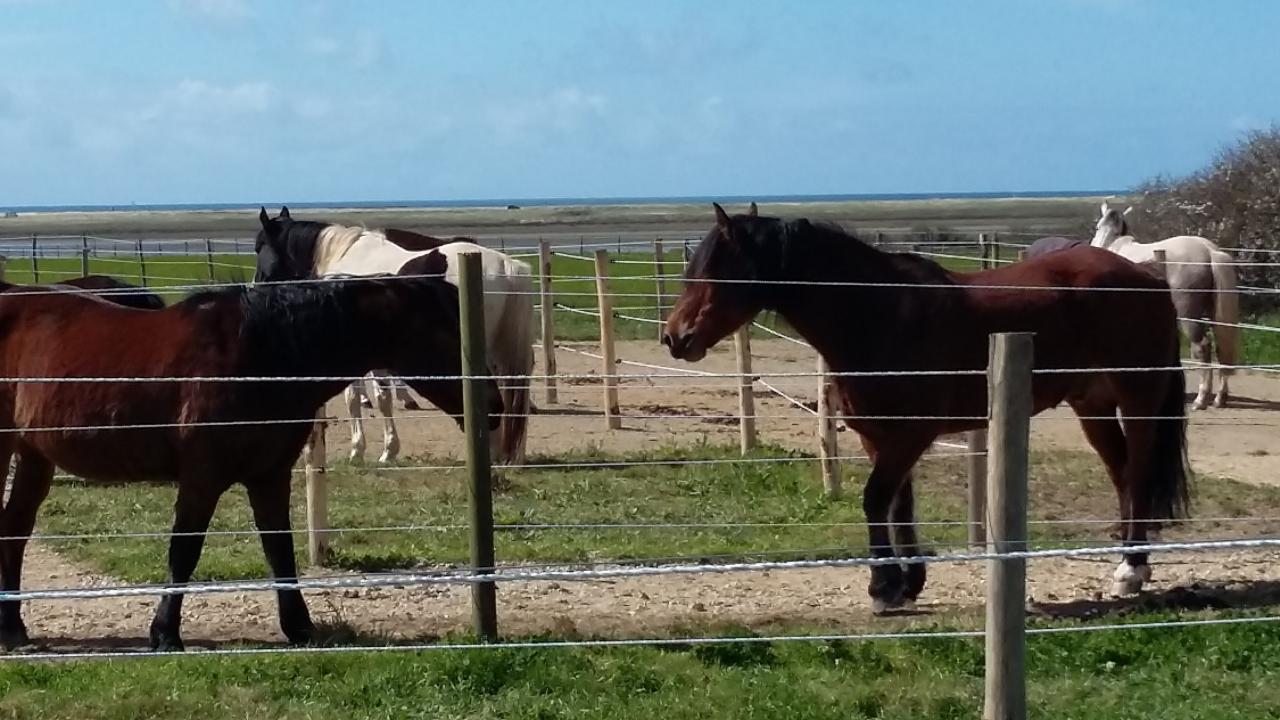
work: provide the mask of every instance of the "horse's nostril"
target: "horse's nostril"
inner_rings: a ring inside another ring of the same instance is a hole
[[[672,347],[672,339],[670,333],[664,332],[661,337],[661,344],[668,347]]]

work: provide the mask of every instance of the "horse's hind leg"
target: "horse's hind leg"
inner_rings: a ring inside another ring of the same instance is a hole
[[[378,410],[382,417],[384,436],[384,450],[378,461],[383,464],[394,462],[400,450],[400,441],[393,416],[394,408],[393,395],[389,387],[382,383],[390,383],[382,378],[377,381],[377,391],[376,395]]]
[[[179,586],[188,583],[201,555],[207,530],[218,501],[227,486],[220,482],[216,484],[198,476],[180,479],[168,554],[169,584]],[[165,594],[158,604],[150,629],[150,645],[153,650],[171,651],[184,649],[180,631],[183,594]]]
[[[45,458],[31,451],[19,453],[12,489],[0,518],[0,561],[0,587],[6,592],[18,592],[21,587],[21,576],[26,545],[34,527],[38,509],[48,494],[55,467]],[[30,642],[21,615],[20,601],[6,601],[0,604],[0,641],[7,648],[19,647]],[[6,466],[9,453],[5,453]]]
[[[396,396],[400,401],[404,409],[412,411],[420,410],[421,406],[417,402],[410,392],[408,387],[402,380],[394,380],[393,385],[394,391]]]
[[[361,397],[363,392],[357,388],[357,384],[351,384],[344,389],[344,399],[347,405],[351,426],[351,447],[349,455],[350,461],[354,463],[363,463],[366,443],[363,425]]]
[[[280,473],[253,481],[247,487],[256,527],[259,531],[263,549],[274,580],[281,583],[296,583],[298,576],[289,513],[290,487],[290,474],[287,469]],[[315,629],[300,591],[294,589],[277,591],[279,617],[282,630],[291,643],[308,643],[313,637]]]
[[[1196,322],[1185,323],[1192,356],[1201,366],[1201,380],[1192,406],[1192,410],[1202,410],[1208,407],[1209,402],[1213,389],[1212,342],[1204,324]]]
[[[898,556],[917,557],[922,556],[915,524],[913,482],[913,473],[907,472],[889,510],[893,524],[894,542]],[[921,593],[926,582],[926,569],[923,561],[905,565],[905,587],[904,596],[909,603],[913,603]]]

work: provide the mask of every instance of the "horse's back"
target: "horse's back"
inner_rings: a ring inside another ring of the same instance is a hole
[[[1025,252],[1028,259],[1049,253],[1067,249],[1087,244],[1085,241],[1061,236],[1050,236],[1037,239],[1026,248]]]

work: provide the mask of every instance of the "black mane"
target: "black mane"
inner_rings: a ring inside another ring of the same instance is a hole
[[[238,285],[195,292],[173,306],[180,312],[197,313],[212,310],[219,319],[224,308],[233,303],[239,306],[241,317],[238,341],[250,354],[242,357],[242,372],[255,375],[341,374],[359,358],[395,336],[393,325],[398,318],[382,313],[371,313],[361,299],[386,294],[410,299],[414,294],[447,292],[453,288],[434,278],[398,278],[393,275],[353,279],[331,279],[320,282]]]
[[[296,269],[298,278],[311,276],[314,265],[315,252],[319,234],[332,224],[313,221],[300,221],[289,219],[280,220],[281,226],[280,233],[272,244],[273,249],[287,259],[290,266]],[[255,242],[255,253],[260,251],[264,243],[268,242],[265,231],[260,231]]]

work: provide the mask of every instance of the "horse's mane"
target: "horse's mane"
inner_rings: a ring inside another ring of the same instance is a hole
[[[783,223],[786,242],[826,246],[831,252],[846,259],[854,267],[880,261],[893,272],[905,274],[907,281],[914,281],[928,284],[953,283],[954,279],[948,270],[932,259],[910,253],[887,253],[867,243],[837,223],[829,221],[813,222],[801,219]]]

